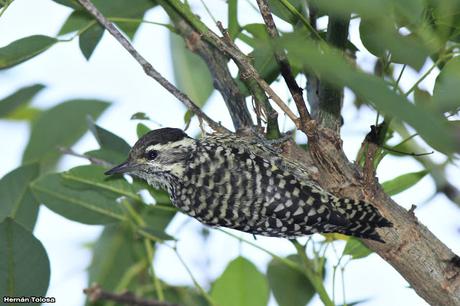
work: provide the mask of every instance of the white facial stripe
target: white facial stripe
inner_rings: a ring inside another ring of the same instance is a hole
[[[184,138],[179,141],[171,142],[165,143],[167,144],[157,144],[149,146],[146,148],[146,152],[148,152],[152,150],[163,151],[169,150],[178,147],[183,146],[187,146],[191,145],[194,141],[193,139],[189,138]]]

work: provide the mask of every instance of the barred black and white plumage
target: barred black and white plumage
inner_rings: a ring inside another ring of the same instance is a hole
[[[384,242],[375,230],[379,227],[387,227],[392,225],[371,204],[361,201],[337,197],[319,187],[298,164],[281,157],[277,152],[262,144],[249,142],[235,136],[214,134],[198,140],[189,137],[180,129],[164,128],[149,132],[134,145],[126,162],[110,170],[107,174],[128,173],[146,180],[152,186],[164,188],[169,192],[173,204],[185,213],[208,225],[228,227],[250,233],[275,237],[286,237],[290,238],[315,233],[328,233],[335,232]]]

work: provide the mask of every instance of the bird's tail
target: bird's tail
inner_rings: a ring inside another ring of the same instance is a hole
[[[378,210],[372,204],[362,201],[345,198],[338,198],[332,195],[331,203],[339,214],[344,215],[349,224],[345,227],[337,229],[336,232],[360,238],[370,239],[375,241],[384,242],[376,231],[376,228],[387,227],[393,227],[392,223],[382,216]]]

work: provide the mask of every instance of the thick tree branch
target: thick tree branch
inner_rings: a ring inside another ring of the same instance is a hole
[[[162,302],[155,300],[151,300],[143,299],[139,298],[128,292],[120,294],[105,291],[98,285],[94,285],[89,288],[84,289],[83,291],[89,298],[90,302],[94,303],[100,301],[110,301],[115,302],[119,305],[140,306],[177,306],[179,305],[166,302]]]
[[[375,205],[384,216],[393,223],[394,228],[378,229],[386,244],[364,240],[363,242],[390,264],[404,277],[415,291],[431,305],[460,305],[460,269],[456,263],[457,256],[425,227],[417,219],[413,214],[405,210],[386,195],[381,187],[374,178],[373,184],[365,184],[364,175],[357,166],[349,162],[339,144],[340,140],[335,132],[326,128],[318,127],[316,132],[321,141],[310,143],[308,154],[302,154],[301,150],[293,150],[289,147],[285,147],[285,151],[288,156],[301,162],[305,161],[318,169],[310,173],[311,177],[317,181],[324,188],[344,197],[363,199]],[[377,146],[370,142],[368,146]]]
[[[236,83],[231,75],[227,65],[228,59],[207,42],[203,41],[198,33],[185,21],[179,15],[170,13],[170,16],[179,34],[185,39],[187,47],[193,52],[199,55],[206,63],[213,77],[215,88],[221,93],[231,117],[236,130],[254,125],[246,105],[245,97],[241,93]]]
[[[131,44],[125,36],[105,17],[104,17],[91,1],[87,0],[78,0],[81,5],[117,40],[132,56],[142,67],[147,75],[151,77],[171,93],[189,109],[200,118],[207,122],[212,129],[216,131],[229,133],[229,131],[224,127],[210,118],[185,94],[178,89],[158,72],[154,68]]]
[[[339,132],[341,124],[341,109],[343,101],[343,88],[338,88],[322,80],[321,81],[319,95],[319,108],[318,119],[320,124],[333,130]],[[327,42],[341,50],[345,48],[348,36],[348,31],[350,19],[349,16],[345,19],[331,15],[329,19],[327,34]]]
[[[284,51],[285,50],[277,49],[274,54],[280,68],[281,73],[290,92],[298,110],[302,124],[306,124],[311,118],[306,106],[303,96],[302,89],[298,85],[294,77],[287,57]],[[257,0],[258,5],[262,16],[267,27],[268,33],[273,39],[277,39],[279,36],[279,34],[272,16],[270,8],[266,0]]]

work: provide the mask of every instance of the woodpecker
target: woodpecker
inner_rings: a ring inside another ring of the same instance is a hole
[[[316,233],[337,233],[384,242],[375,229],[381,227],[391,227],[391,223],[381,215],[375,207],[363,201],[337,197],[323,189],[311,179],[305,169],[299,164],[285,158],[272,148],[260,142],[252,142],[233,135],[221,134],[212,134],[198,140],[190,137],[181,129],[169,128],[163,128],[151,131],[139,139],[132,148],[126,161],[105,173],[108,175],[126,173],[143,179],[151,186],[164,189],[169,193],[172,203],[183,212],[205,224],[216,227],[221,226],[259,235],[290,238]]]

